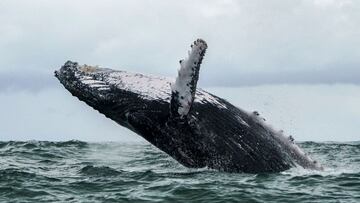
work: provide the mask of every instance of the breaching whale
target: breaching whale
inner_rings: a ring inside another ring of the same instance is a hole
[[[256,112],[248,112],[236,107],[225,100],[197,87],[200,67],[207,48],[206,41],[199,39],[193,43],[186,59],[180,61],[180,68],[176,79],[114,70],[95,66],[81,65],[75,62],[68,61],[54,74],[71,94],[122,126],[127,128],[138,134],[152,144],[172,157],[184,166],[191,168],[201,168],[205,167],[227,172],[264,173],[262,172],[280,172],[295,166],[313,169],[323,169],[320,165],[301,150],[291,137],[287,137],[280,131],[276,131],[265,123],[264,119]]]

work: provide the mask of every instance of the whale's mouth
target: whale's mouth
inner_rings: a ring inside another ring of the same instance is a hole
[[[57,71],[55,71],[55,75],[66,88],[73,88],[86,86],[89,88],[96,88],[101,90],[105,90],[109,88],[109,85],[104,82],[103,73],[105,73],[109,71],[109,70],[104,68],[100,68],[96,66],[78,65],[78,63],[74,62],[68,61]]]
[[[73,96],[75,96],[92,106],[98,106],[99,104],[111,102],[113,97],[112,91],[112,87],[104,80],[104,74],[109,71],[108,69],[91,66],[83,65],[80,66],[78,63],[69,61],[62,66],[59,70],[55,71],[55,76]]]

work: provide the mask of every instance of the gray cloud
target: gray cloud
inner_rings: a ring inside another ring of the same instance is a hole
[[[33,92],[37,92],[41,91],[45,89],[52,88],[56,86],[58,82],[54,80],[57,80],[52,75],[39,73],[27,72],[25,72],[20,73],[8,73],[0,74],[0,92],[26,91]]]
[[[360,69],[354,68],[341,71],[335,68],[320,70],[311,70],[276,72],[272,72],[268,73],[264,72],[236,72],[232,74],[228,72],[220,73],[216,74],[206,71],[206,67],[204,67],[201,74],[199,83],[201,87],[206,87],[221,86],[225,87],[238,86],[254,86],[272,84],[340,84],[338,83],[347,84],[355,84],[360,85]],[[0,75],[0,92],[24,91],[37,92],[51,88],[61,88],[61,86],[52,73],[47,74],[35,72],[28,72],[24,73],[8,73]],[[347,67],[351,67],[349,64]]]
[[[340,84],[338,83],[347,84],[355,84],[360,85],[360,70],[355,67],[348,65],[344,70],[340,70],[340,68],[334,68],[315,70],[303,70],[285,71],[263,72],[251,72],[228,74],[223,74],[219,73],[217,76],[204,73],[200,79],[201,84],[205,86],[252,86],[272,84]],[[343,65],[338,67],[344,67]]]
[[[51,1],[41,0],[33,1],[5,0],[0,2],[0,86],[0,90],[11,89],[24,89],[34,91],[55,84],[51,73],[67,60],[119,69],[172,76],[176,75],[178,60],[184,56],[191,41],[198,37],[205,38],[210,46],[203,65],[201,83],[207,86],[229,86],[286,83],[358,83],[356,76],[360,76],[357,68],[360,64],[360,26],[360,2],[353,0],[276,0],[269,2],[257,0],[249,1],[234,1],[230,0],[206,1],[133,1],[129,0],[121,1],[110,0],[104,1]]]
[[[175,77],[179,60],[184,57],[191,42],[198,37],[204,38],[209,46],[202,68],[199,85],[247,110],[255,109],[264,114],[267,119],[289,133],[296,135],[297,140],[357,140],[359,114],[360,38],[360,1],[352,0],[250,0],[177,1],[169,0],[120,0],[63,0],[59,1],[39,0],[28,1],[14,0],[0,0],[0,104],[0,138],[4,140],[26,140],[31,139],[54,140],[78,139],[91,141],[106,140],[139,140],[139,137],[112,122],[83,103],[71,97],[69,92],[64,90],[53,75],[53,71],[69,60],[127,71],[149,73]],[[356,85],[310,86],[306,85],[286,86],[269,86],[265,84],[318,84],[351,83]],[[264,85],[256,87],[214,88],[206,88],[210,86],[255,86]],[[333,116],[334,108],[337,115]]]

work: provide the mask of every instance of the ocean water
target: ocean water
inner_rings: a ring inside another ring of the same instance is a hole
[[[360,202],[360,142],[335,143],[337,142],[325,143],[306,142],[300,143],[301,147],[313,157],[324,165],[325,171],[321,172],[295,168],[280,173],[264,174],[247,174],[227,173],[206,169],[187,169],[156,148],[146,142],[122,143],[90,143],[78,141],[56,142],[46,142],[31,141],[27,142],[0,142],[0,202]]]

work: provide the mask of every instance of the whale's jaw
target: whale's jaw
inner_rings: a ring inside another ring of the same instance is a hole
[[[85,102],[92,107],[101,105],[103,103],[111,103],[113,95],[109,90],[110,90],[109,86],[103,84],[100,78],[96,80],[93,75],[96,75],[93,73],[98,73],[105,72],[105,69],[98,69],[94,67],[87,69],[83,66],[79,66],[76,62],[67,61],[58,71],[55,71],[55,75],[58,79],[64,86],[72,95],[77,97],[81,100]]]

